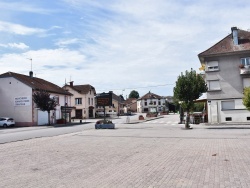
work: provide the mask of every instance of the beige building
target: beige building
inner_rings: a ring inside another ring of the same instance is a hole
[[[115,94],[111,91],[109,92],[112,92],[112,106],[106,106],[105,109],[106,115],[111,116],[117,116],[118,114],[121,115],[119,114],[124,114],[124,101],[122,97]],[[99,116],[103,116],[104,114],[103,115],[104,110],[103,107],[99,106],[97,106],[97,113]]]
[[[1,94],[0,103],[0,116],[11,117],[15,120],[17,126],[30,126],[43,125],[48,124],[48,113],[40,110],[33,101],[33,93],[37,91],[42,90],[49,92],[51,97],[56,98],[58,104],[55,110],[50,112],[50,121],[52,124],[57,122],[55,121],[63,117],[62,107],[64,106],[65,102],[67,103],[70,98],[71,94],[67,92],[60,87],[50,82],[44,80],[40,78],[33,77],[33,72],[30,72],[30,76],[15,73],[11,72],[8,72],[0,75],[0,96]],[[67,110],[67,117],[71,116],[67,108]],[[67,105],[70,106],[70,103]]]
[[[73,96],[71,98],[71,104],[74,108],[72,111],[71,115],[72,117],[77,119],[90,118],[94,118],[95,116],[96,109],[95,108],[95,98],[96,92],[94,87],[88,84],[86,85],[73,85],[73,80],[72,82],[71,80],[70,85],[66,85],[63,87],[66,91],[70,92]]]

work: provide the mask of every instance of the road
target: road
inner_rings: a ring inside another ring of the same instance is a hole
[[[65,126],[63,125],[58,127],[50,126],[27,127],[13,128],[5,128],[7,129],[1,128],[0,131],[0,144],[30,139],[36,138],[47,137],[56,136],[65,134],[78,132],[81,131],[90,129],[94,129],[94,125],[97,120],[95,119],[88,119],[87,121],[82,124],[78,124]],[[164,122],[166,123],[173,122],[177,122],[178,115],[170,115],[169,116],[165,116],[159,120],[155,120],[150,123],[155,123],[155,124]],[[125,124],[127,120],[127,116],[120,116],[119,118],[117,117],[112,119],[113,123],[117,124],[115,125]],[[129,116],[130,121],[133,121],[138,120],[138,116],[141,114],[136,114],[132,116]],[[147,123],[149,122],[144,122]]]
[[[57,136],[39,138],[15,142],[0,144],[1,159],[0,172],[0,187],[10,187],[14,188],[25,187],[34,187],[38,188],[49,187],[67,187],[74,188],[83,187],[94,188],[99,187],[116,188],[135,187],[139,188],[150,187],[160,188],[171,187],[212,187],[216,188],[229,187],[250,187],[250,164],[249,160],[250,150],[250,125],[237,125],[207,126],[203,124],[193,125],[193,129],[183,129],[184,125],[173,123],[178,119],[178,115],[170,115],[163,118],[136,124],[126,124],[122,123],[122,119],[113,119],[116,123],[116,129],[97,130],[93,128],[94,122],[69,128],[68,127],[54,128],[40,128],[39,130],[34,128],[9,129],[3,130],[1,136],[5,134],[10,135],[24,132],[49,130],[64,131],[78,128],[83,130],[74,133]]]

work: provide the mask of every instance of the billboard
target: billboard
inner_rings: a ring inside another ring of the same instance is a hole
[[[97,106],[112,106],[112,92],[108,92],[110,93],[105,93],[97,94],[96,96]]]

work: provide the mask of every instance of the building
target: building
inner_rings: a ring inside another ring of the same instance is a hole
[[[198,55],[200,61],[202,65],[205,65],[205,78],[208,88],[207,94],[208,120],[209,123],[217,123],[240,122],[245,122],[250,121],[250,116],[249,112],[242,103],[243,92],[243,88],[250,86],[250,32],[239,29],[236,27],[231,27],[231,33],[224,38],[220,41],[208,49]]]
[[[38,109],[33,101],[33,93],[37,91],[42,90],[49,92],[51,97],[56,98],[58,104],[55,111],[50,113],[51,117],[50,121],[52,124],[57,122],[55,121],[66,115],[70,120],[70,103],[68,103],[71,94],[60,87],[50,82],[44,80],[40,78],[33,77],[33,73],[31,70],[29,76],[24,75],[12,72],[8,72],[0,75],[0,86],[1,84],[0,93],[1,97],[0,102],[0,116],[13,117],[16,123],[16,126],[32,126],[48,124],[48,113],[42,111]],[[62,108],[66,105],[64,104],[68,104],[66,108]]]
[[[149,92],[137,100],[137,112],[143,113],[146,112],[162,112],[166,110],[166,100],[165,98],[150,92]]]
[[[124,114],[124,99],[122,95],[119,96],[115,94],[111,91],[108,91],[112,93],[112,106],[107,106],[105,107],[105,111],[106,115],[111,116],[116,116],[122,114]],[[99,116],[103,116],[104,114],[104,108],[101,106],[97,106],[97,113]]]
[[[137,99],[135,98],[129,98],[125,100],[124,103],[124,113],[138,112],[137,111]]]
[[[84,85],[74,85],[72,80],[69,85],[66,84],[63,88],[67,91],[71,93],[73,95],[71,98],[71,103],[74,108],[72,111],[72,118],[79,119],[90,118],[94,118],[95,116],[95,98],[96,92],[94,87],[88,84]]]

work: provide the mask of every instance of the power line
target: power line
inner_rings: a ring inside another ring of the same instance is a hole
[[[141,87],[135,87],[129,88],[115,89],[107,89],[99,90],[98,88],[98,91],[105,91],[110,90],[108,91],[121,90],[136,89],[146,88],[157,87],[161,87],[169,85],[175,85],[173,84],[164,84],[162,85],[156,85]]]

